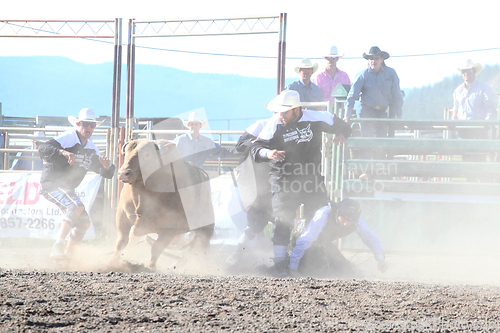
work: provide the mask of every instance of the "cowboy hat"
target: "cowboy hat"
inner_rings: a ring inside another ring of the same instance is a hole
[[[368,61],[369,57],[370,56],[379,56],[384,60],[388,59],[390,56],[387,52],[383,51],[382,52],[378,46],[372,46],[369,51],[367,55],[367,53],[363,53],[363,58],[367,59]]]
[[[201,126],[202,128],[206,126],[208,122],[207,120],[201,120],[201,118],[199,114],[195,112],[191,112],[189,115],[187,120],[183,120],[183,122],[184,126],[188,127],[188,124],[191,122],[197,122],[201,123]]]
[[[277,96],[269,102],[266,106],[267,109],[273,112],[285,112],[289,110],[299,106],[300,101],[300,97],[298,92],[293,90],[284,90]]]
[[[101,125],[104,121],[105,120],[99,121],[97,121],[96,118],[94,110],[93,110],[89,108],[84,108],[80,110],[78,118],[77,118],[73,116],[68,116],[68,121],[75,127],[77,127],[77,123],[80,122],[92,122],[96,123],[96,127],[97,126]]]
[[[475,71],[475,75],[477,75],[481,72],[482,68],[482,65],[478,63],[474,63],[471,59],[468,59],[465,65],[457,68],[459,72],[462,72],[462,70],[474,69]]]
[[[326,55],[323,56],[326,58],[339,58],[339,59],[343,57],[344,56],[343,52],[342,54],[339,53],[337,48],[336,46],[332,46],[330,49],[329,53]]]
[[[299,73],[301,68],[312,68],[314,73],[317,71],[318,67],[319,67],[317,63],[312,64],[311,60],[307,58],[304,58],[299,65],[295,67],[295,72],[298,73]]]

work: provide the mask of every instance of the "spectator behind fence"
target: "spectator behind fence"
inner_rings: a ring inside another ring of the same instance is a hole
[[[288,275],[287,270],[286,256],[297,209],[304,203],[305,217],[311,217],[317,209],[327,204],[328,199],[323,177],[321,173],[321,158],[322,132],[336,134],[334,142],[339,144],[346,142],[351,133],[351,129],[349,125],[336,116],[327,112],[304,110],[299,106],[300,100],[299,94],[292,90],[284,90],[267,105],[268,110],[279,113],[269,119],[252,146],[252,155],[256,162],[260,163],[265,162],[270,164],[270,173],[272,196],[272,206],[275,223],[273,238],[274,259],[273,274],[280,276]]]
[[[41,171],[43,166],[43,162],[39,156],[38,152],[34,153],[26,152],[18,152],[10,170],[32,170]],[[33,134],[35,135],[27,136],[34,141],[33,142],[31,149],[38,150],[39,146],[44,142],[36,139],[45,138],[45,133],[41,131],[38,131]]]
[[[343,84],[350,85],[351,82],[347,73],[341,70],[337,66],[337,62],[345,55],[339,53],[336,46],[331,46],[329,53],[323,56],[326,62],[325,71],[318,74],[312,81],[321,88],[323,96],[323,101],[331,101],[334,108],[335,99],[332,95],[333,91],[338,84]]]
[[[478,63],[474,63],[472,60],[468,59],[464,65],[457,68],[462,75],[464,83],[457,87],[453,94],[453,109],[452,119],[467,120],[492,120],[496,119],[496,113],[497,97],[489,86],[475,79],[482,69],[482,65]],[[488,128],[462,128],[458,130],[458,137],[462,139],[489,139]],[[467,153],[462,155],[463,161],[472,162],[486,162],[486,154]],[[473,175],[468,175],[466,180],[475,182],[480,181],[484,182],[488,181],[488,177]]]
[[[44,162],[40,183],[42,187],[40,193],[49,201],[57,205],[65,214],[58,232],[57,239],[52,249],[50,256],[55,259],[66,257],[71,257],[75,246],[82,240],[91,223],[90,218],[82,202],[75,192],[89,170],[97,173],[108,179],[113,178],[115,167],[106,156],[101,156],[99,150],[91,140],[95,127],[103,122],[96,122],[95,112],[91,109],[85,108],[79,112],[79,117],[69,116],[68,120],[76,129],[67,131],[39,146],[40,155]],[[65,252],[64,242],[69,233],[69,239]]]
[[[300,97],[300,102],[323,102],[323,95],[320,87],[311,81],[311,76],[316,72],[318,68],[318,64],[316,63],[313,64],[310,59],[304,58],[299,65],[295,67],[295,72],[300,75],[300,79],[291,83],[285,87],[285,90],[294,90],[298,92]]]
[[[293,248],[290,257],[290,275],[295,277],[302,276],[309,276],[321,278],[344,277],[353,277],[358,274],[357,269],[350,261],[345,258],[338,248],[338,239],[356,232],[363,242],[371,250],[378,265],[378,269],[382,272],[388,270],[381,244],[378,238],[367,226],[361,217],[361,211],[359,202],[349,198],[345,198],[339,203],[332,202],[328,205],[317,210],[312,220],[306,225],[305,221],[298,221],[294,230],[292,238]]]
[[[174,141],[183,158],[201,168],[202,168],[207,158],[218,154],[222,157],[233,155],[233,151],[223,148],[211,139],[200,134],[200,130],[208,124],[208,120],[202,120],[199,114],[195,112],[191,112],[188,117],[188,120],[183,120],[184,125],[189,129],[189,133],[184,134],[176,137]]]
[[[453,112],[452,119],[469,120],[496,120],[496,115],[497,97],[488,85],[476,80],[476,76],[481,72],[482,68],[481,64],[472,62],[469,58],[463,66],[457,68],[462,75],[464,83],[457,87],[453,94]],[[488,139],[488,131],[480,128],[478,129],[459,129],[459,137],[466,139]]]
[[[359,118],[388,118],[387,111],[393,109],[394,113],[397,118],[402,118],[402,114],[403,98],[400,87],[400,82],[396,71],[392,68],[386,66],[385,61],[390,57],[388,53],[380,50],[378,46],[372,46],[368,53],[363,53],[363,57],[368,60],[368,67],[358,73],[350,90],[347,99],[347,111],[344,120],[348,121],[352,117],[356,117],[354,107],[356,99],[361,101],[361,109],[359,113]],[[360,123],[361,136],[366,137],[387,137],[388,133],[388,128],[387,124],[381,123]],[[385,153],[380,150],[371,151],[365,150],[360,151],[360,157],[364,159],[369,159],[373,157],[376,159],[385,159]]]

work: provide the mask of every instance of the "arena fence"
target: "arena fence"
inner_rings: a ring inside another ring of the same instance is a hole
[[[331,138],[325,137],[323,170],[332,200],[340,200],[346,196],[362,201],[363,217],[378,236],[388,251],[430,251],[438,248],[443,251],[467,251],[486,250],[497,241],[489,239],[500,231],[500,165],[499,161],[500,143],[498,137],[500,121],[414,120],[388,119],[354,119],[352,123],[354,134],[344,147],[332,146]],[[7,170],[18,152],[37,153],[32,148],[34,131],[43,131],[48,139],[70,128],[66,117],[42,117],[30,118],[1,116],[0,128],[5,137],[5,148],[0,149],[4,168],[1,172],[14,172]],[[150,118],[146,119],[134,119],[133,138],[146,138],[173,137],[187,131],[181,129],[153,130],[154,124],[162,119]],[[373,122],[385,122],[394,134],[386,138],[364,138],[359,136],[358,126],[368,121]],[[104,205],[103,219],[109,229],[113,231],[114,209],[110,182],[118,182],[117,177],[105,181],[101,195]],[[105,123],[96,129],[93,139],[101,150],[108,155],[120,153],[109,151],[110,129],[110,119],[104,117]],[[239,155],[228,158],[217,158],[206,161],[206,166],[213,169],[212,176],[217,176],[225,170],[231,171],[237,166]],[[202,134],[217,136],[216,141],[223,147],[232,148],[243,131],[202,131]],[[485,128],[491,136],[483,140],[469,140],[457,138],[456,131],[461,128]],[[363,149],[368,150],[378,149],[384,152],[385,159],[361,159],[358,152]],[[463,154],[483,155],[486,159],[481,162],[462,161]],[[343,240],[344,246],[358,248],[362,247],[354,237]],[[341,117],[344,111],[341,97],[333,110]],[[331,111],[332,106],[327,103],[316,105]],[[118,147],[123,144],[123,135]],[[313,107],[304,103],[304,107]]]
[[[426,252],[476,252],[487,253],[495,241],[489,237],[500,230],[500,141],[497,137],[500,121],[470,121],[448,120],[435,121],[388,119],[355,119],[352,126],[369,122],[383,122],[397,132],[413,133],[413,137],[399,137],[375,138],[351,137],[344,148],[341,168],[337,188],[341,197],[350,197],[362,201],[363,215],[379,236],[387,249]],[[459,139],[456,134],[459,129],[483,129],[489,133],[489,139]],[[378,151],[381,157],[370,159],[360,155],[361,151]]]

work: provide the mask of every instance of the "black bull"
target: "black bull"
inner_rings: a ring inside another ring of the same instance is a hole
[[[112,265],[117,265],[121,253],[128,243],[130,231],[137,236],[141,236],[155,232],[158,236],[151,249],[151,259],[147,266],[152,270],[156,269],[156,263],[163,250],[167,247],[175,236],[194,230],[199,230],[199,239],[202,246],[207,247],[213,234],[215,220],[211,197],[209,178],[206,172],[181,158],[180,154],[175,145],[171,141],[163,140],[154,141],[143,139],[129,141],[123,148],[125,158],[123,165],[118,172],[119,179],[125,183],[119,201],[116,214],[116,224],[118,236],[115,252],[111,260]]]

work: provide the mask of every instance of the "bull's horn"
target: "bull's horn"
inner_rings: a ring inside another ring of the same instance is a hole
[[[130,141],[126,142],[125,142],[121,149],[122,156],[123,155],[125,155],[125,148],[128,144]]]

